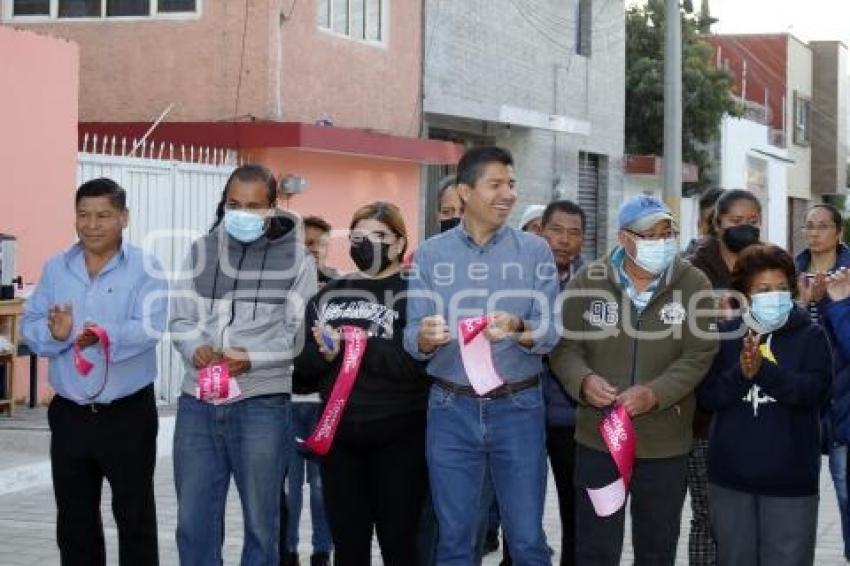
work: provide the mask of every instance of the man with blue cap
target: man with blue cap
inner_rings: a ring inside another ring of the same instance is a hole
[[[624,203],[618,216],[618,244],[611,253],[591,263],[570,281],[562,310],[565,336],[550,356],[550,367],[579,405],[576,421],[575,483],[576,487],[576,564],[599,566],[620,564],[624,524],[624,505],[606,516],[592,503],[588,491],[607,486],[622,476],[600,433],[600,423],[610,409],[622,407],[633,422],[637,453],[626,490],[630,493],[635,562],[639,564],[674,565],[683,502],[685,497],[687,461],[692,442],[692,419],[695,407],[694,390],[709,369],[717,349],[711,313],[710,283],[701,271],[679,257],[676,227],[670,210],[656,198],[642,194]]]

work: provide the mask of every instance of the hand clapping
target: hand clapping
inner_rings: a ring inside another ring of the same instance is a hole
[[[762,358],[759,349],[761,336],[750,331],[743,339],[743,343],[740,358],[741,371],[746,379],[751,380],[755,378],[761,366]]]
[[[826,291],[832,301],[838,302],[847,299],[850,295],[850,272],[845,267],[828,277]]]

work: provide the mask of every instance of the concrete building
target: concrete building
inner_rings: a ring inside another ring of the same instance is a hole
[[[847,48],[843,43],[835,41],[814,41],[809,43],[813,58],[813,94],[811,119],[812,125],[812,192],[818,196],[847,192],[848,132],[848,95],[850,95],[847,59]]]
[[[467,145],[489,143],[505,146],[515,154],[520,199],[514,215],[518,216],[529,203],[546,203],[555,198],[570,198],[580,203],[588,213],[585,255],[592,258],[604,252],[612,243],[616,226],[608,221],[620,205],[623,189],[622,167],[624,147],[625,78],[625,30],[623,0],[551,0],[543,3],[526,0],[426,0],[426,28],[424,52],[424,96],[425,128],[429,138],[456,141]],[[429,183],[432,188],[446,168],[432,168]]]
[[[713,47],[716,64],[729,70],[735,78],[733,93],[745,107],[744,120],[724,119],[717,155],[719,162],[719,184],[726,188],[747,188],[760,195],[768,211],[767,228],[771,241],[781,243],[796,253],[804,246],[802,232],[806,210],[811,203],[821,201],[846,187],[847,133],[846,120],[848,83],[845,45],[838,42],[814,42],[807,44],[789,34],[717,35],[706,38]],[[784,224],[786,233],[783,238],[778,227]]]

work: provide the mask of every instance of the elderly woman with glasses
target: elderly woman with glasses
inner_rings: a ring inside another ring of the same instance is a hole
[[[327,406],[314,435],[327,432],[327,416],[335,410],[342,413],[330,446],[320,463],[327,513],[334,543],[336,564],[369,564],[373,530],[377,533],[384,564],[403,565],[417,564],[417,535],[428,480],[425,456],[426,407],[429,384],[422,366],[408,355],[401,344],[406,317],[407,282],[402,273],[401,259],[407,247],[407,232],[398,206],[383,202],[376,202],[357,209],[350,224],[350,256],[358,271],[328,283],[307,305],[304,347],[295,362],[299,388],[318,390]],[[361,359],[346,403],[339,404],[337,382],[352,378],[342,368],[350,368],[359,350]]]
[[[800,302],[807,309],[813,321],[821,323],[826,331],[833,346],[834,361],[836,373],[830,397],[821,415],[822,452],[829,456],[829,464],[840,513],[845,558],[850,559],[850,502],[848,498],[847,478],[848,444],[850,440],[850,353],[845,353],[836,347],[837,339],[833,326],[827,323],[827,311],[833,301],[827,291],[828,276],[843,268],[850,268],[850,249],[841,242],[843,219],[839,209],[829,204],[817,204],[809,209],[803,231],[807,246],[796,258],[796,265],[799,272]]]

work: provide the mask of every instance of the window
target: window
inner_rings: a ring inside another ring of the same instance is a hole
[[[101,17],[101,4],[100,0],[61,0],[59,3],[59,12],[58,17],[63,18],[92,17]]]
[[[158,13],[176,13],[195,12],[197,11],[196,0],[158,0],[158,7],[157,9]]]
[[[113,16],[144,16],[150,14],[150,4],[149,0],[107,0],[106,5],[106,15],[110,17]]]
[[[24,16],[49,14],[50,6],[50,0],[15,0],[13,7],[15,15]]]
[[[575,0],[576,9],[575,34],[576,41],[575,48],[577,54],[589,57],[591,53],[592,21],[592,0]]]
[[[317,8],[317,21],[320,28],[330,29],[331,0],[319,0]]]
[[[386,0],[318,0],[317,7],[317,19],[319,27],[355,39],[373,42],[383,42],[385,38],[384,11]]]
[[[4,15],[12,17],[63,19],[85,18],[144,17],[194,15],[199,13],[201,0],[12,0],[11,9]]]
[[[793,128],[794,143],[801,146],[808,146],[810,142],[810,123],[811,101],[810,99],[801,95],[795,91],[794,96],[794,130]]]

